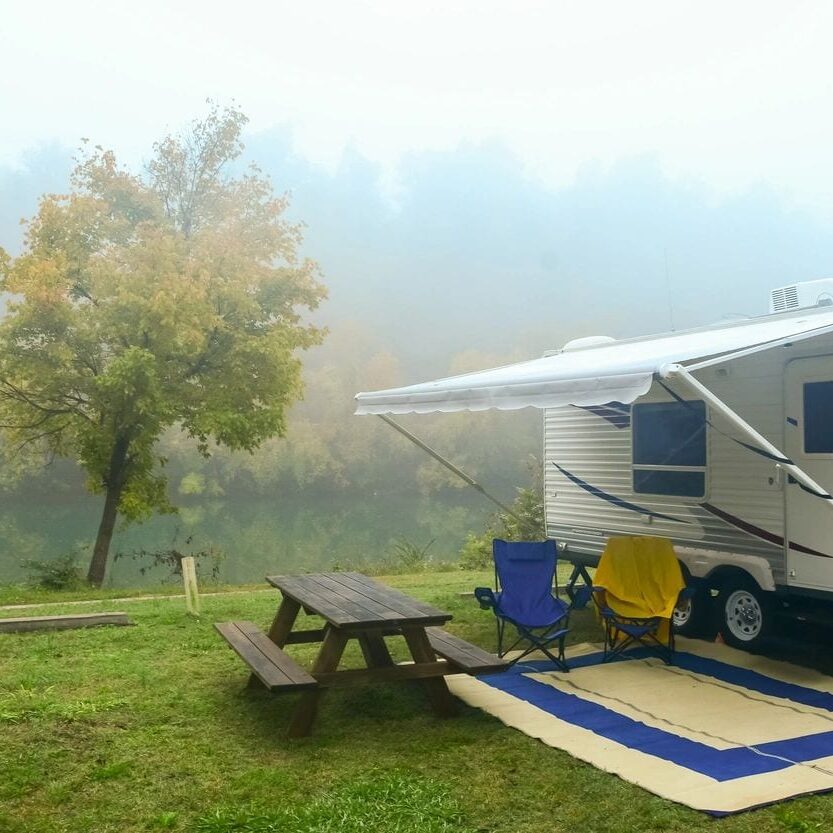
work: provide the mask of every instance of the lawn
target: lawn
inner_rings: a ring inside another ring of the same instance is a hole
[[[213,631],[212,622],[243,617],[266,625],[274,612],[278,594],[257,592],[205,597],[200,621],[187,616],[181,599],[158,599],[68,607],[58,603],[37,613],[126,609],[137,626],[0,636],[0,832],[5,833],[92,833],[167,830],[201,833],[324,833],[330,831],[374,833],[545,833],[552,830],[609,833],[685,830],[736,833],[833,829],[833,797],[812,797],[718,821],[666,801],[529,738],[466,706],[455,720],[434,719],[417,685],[337,690],[326,694],[314,736],[290,743],[282,735],[297,695],[278,697],[244,691],[245,666]],[[384,578],[386,582],[455,613],[449,629],[485,647],[494,647],[493,620],[460,592],[489,579],[484,573],[446,572]],[[574,614],[574,641],[597,638],[597,626],[589,612]],[[290,652],[309,662],[316,646],[291,646]],[[345,662],[361,663],[352,646]],[[21,615],[7,609],[0,616]]]

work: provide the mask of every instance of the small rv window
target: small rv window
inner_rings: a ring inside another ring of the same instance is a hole
[[[632,411],[632,440],[633,490],[637,493],[702,498],[706,490],[706,410],[703,401],[649,403],[634,405]]]
[[[804,452],[810,454],[828,454],[833,453],[833,381],[805,382],[803,390],[804,430]]]

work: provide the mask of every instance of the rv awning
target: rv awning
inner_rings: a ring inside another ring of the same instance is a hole
[[[833,330],[833,310],[809,310],[801,314],[771,316],[683,332],[568,349],[554,355],[481,371],[400,388],[357,394],[357,414],[390,414],[492,410],[512,410],[530,407],[545,408],[571,404],[585,406],[615,402],[630,403],[649,390],[654,374],[670,363],[686,365],[717,357],[728,359],[738,354],[745,355]]]

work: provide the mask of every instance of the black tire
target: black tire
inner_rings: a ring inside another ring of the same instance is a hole
[[[754,652],[764,645],[772,629],[773,619],[773,607],[770,596],[752,580],[739,578],[728,581],[722,586],[717,600],[721,635],[725,643],[733,647]]]
[[[712,596],[709,588],[704,586],[696,589],[693,595],[688,597],[684,603],[675,609],[672,619],[675,634],[686,637],[714,640],[718,629],[715,619],[715,609]]]

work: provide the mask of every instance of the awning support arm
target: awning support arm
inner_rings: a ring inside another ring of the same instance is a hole
[[[532,529],[529,524],[510,508],[486,491],[484,487],[462,470],[429,446],[402,426],[386,415],[378,414],[379,418],[389,425],[446,468],[497,506],[504,512],[516,520],[525,530],[540,534],[537,530]]]
[[[735,428],[773,457],[781,460],[780,465],[797,481],[833,508],[833,499],[825,488],[818,483],[761,434],[693,376],[688,369],[678,364],[670,364],[661,368],[659,375],[663,378],[681,382],[694,394],[706,402]]]

